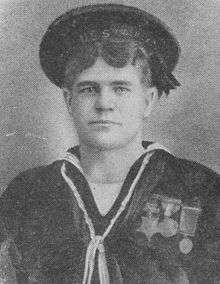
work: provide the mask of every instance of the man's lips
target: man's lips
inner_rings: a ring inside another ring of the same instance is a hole
[[[120,123],[114,121],[108,120],[97,120],[93,121],[90,121],[89,124],[92,125],[120,125]]]

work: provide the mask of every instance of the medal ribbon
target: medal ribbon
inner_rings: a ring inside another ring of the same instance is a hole
[[[124,210],[131,197],[135,187],[145,167],[153,153],[153,150],[146,155],[138,172],[131,186],[127,195],[121,204],[121,205],[115,216],[112,218],[109,225],[102,236],[95,234],[95,230],[92,221],[88,215],[84,204],[82,200],[80,195],[71,179],[66,175],[66,168],[64,162],[61,168],[61,173],[64,179],[72,190],[74,194],[79,206],[83,212],[85,221],[87,223],[90,233],[90,237],[91,239],[87,249],[85,261],[84,275],[83,280],[83,284],[90,284],[91,282],[95,264],[95,258],[97,250],[98,252],[98,267],[100,284],[110,284],[110,279],[106,260],[105,253],[104,240],[109,233],[118,218]],[[68,157],[67,161],[74,164],[72,158]]]

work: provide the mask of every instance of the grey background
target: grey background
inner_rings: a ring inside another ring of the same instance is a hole
[[[93,3],[103,3],[108,1],[90,1],[48,0],[16,1],[0,1],[0,163],[0,190],[19,172],[28,168],[48,163],[62,156],[66,149],[77,142],[70,120],[66,111],[60,90],[51,84],[41,71],[38,58],[38,48],[41,38],[51,21],[65,11],[78,5]],[[182,48],[182,54],[175,72],[176,76],[183,86],[172,93],[168,98],[162,97],[153,115],[146,123],[145,138],[159,142],[166,146],[178,156],[195,160],[220,172],[220,147],[219,124],[220,120],[219,93],[219,56],[220,44],[219,27],[220,1],[216,0],[190,0],[141,0],[137,1],[128,0],[114,2],[141,7],[156,15],[169,25],[178,38]]]

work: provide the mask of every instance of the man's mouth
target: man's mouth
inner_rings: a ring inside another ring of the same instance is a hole
[[[120,123],[114,121],[108,120],[93,120],[95,121],[90,121],[89,124],[92,125],[120,125]]]

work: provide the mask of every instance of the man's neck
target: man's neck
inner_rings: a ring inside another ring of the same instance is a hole
[[[134,142],[122,147],[116,149],[112,149],[102,150],[85,145],[81,144],[80,147],[81,165],[86,176],[92,181],[98,183],[110,183],[119,182],[124,180],[130,168],[135,161],[143,154],[144,150],[141,144],[141,141],[135,142]]]

